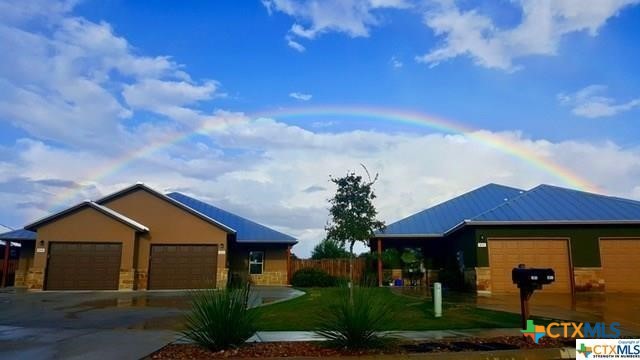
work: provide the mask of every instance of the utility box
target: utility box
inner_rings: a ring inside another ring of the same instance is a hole
[[[517,284],[518,288],[533,289],[541,289],[543,285],[547,285],[553,283],[555,280],[555,273],[553,269],[549,268],[521,268],[519,267],[512,270],[512,280],[514,284]]]

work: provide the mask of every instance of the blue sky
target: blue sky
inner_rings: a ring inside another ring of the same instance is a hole
[[[596,185],[601,192],[640,199],[640,74],[636,66],[640,61],[640,8],[637,1],[435,1],[388,0],[296,1],[290,0],[177,2],[0,0],[0,119],[0,222],[14,227],[86,197],[96,197],[140,180],[164,190],[182,190],[301,238],[298,252],[304,256],[323,235],[327,198],[332,194],[327,175],[358,168],[361,162],[381,174],[378,205],[382,218],[389,222],[490,181],[526,188],[544,182],[570,186],[559,177],[465,135],[365,117],[335,116],[255,118],[252,114],[281,109],[329,106],[369,106],[431,114],[501,138]],[[153,151],[141,151],[148,145],[204,127],[214,129]],[[114,160],[136,152],[143,154],[115,168]]]

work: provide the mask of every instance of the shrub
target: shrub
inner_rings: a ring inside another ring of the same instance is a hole
[[[341,295],[336,301],[320,311],[320,317],[316,333],[324,337],[332,344],[339,347],[351,349],[360,349],[381,347],[389,343],[390,337],[380,332],[390,313],[389,304],[384,302],[369,289],[363,288],[354,288],[353,300],[349,300],[349,290],[345,288]]]
[[[338,242],[329,239],[325,239],[316,245],[313,250],[311,258],[316,260],[323,259],[331,259],[348,258],[351,256],[349,252],[344,249]]]
[[[257,319],[256,311],[250,311],[246,305],[250,289],[246,288],[214,290],[210,289],[194,292],[192,296],[190,312],[186,316],[186,329],[181,333],[186,337],[201,346],[213,351],[217,351],[239,346],[255,333],[255,323]]]
[[[312,268],[304,268],[295,272],[292,277],[291,280],[292,285],[298,287],[330,287],[335,286],[337,282],[337,278],[320,269]]]

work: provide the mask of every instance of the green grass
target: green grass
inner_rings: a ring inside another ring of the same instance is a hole
[[[519,314],[481,309],[477,308],[471,304],[444,302],[443,307],[443,317],[436,319],[433,315],[433,304],[428,300],[395,294],[388,288],[372,288],[376,295],[390,303],[390,320],[385,326],[385,330],[432,330],[482,328],[512,328],[521,326]],[[312,330],[316,327],[318,316],[318,310],[325,306],[338,296],[345,293],[338,288],[308,288],[300,290],[306,291],[305,295],[288,301],[265,306],[256,309],[259,315],[258,330],[269,331],[281,331]]]

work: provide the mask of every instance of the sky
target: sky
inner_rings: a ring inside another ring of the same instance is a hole
[[[293,252],[304,258],[324,235],[328,216],[327,201],[335,190],[328,178],[352,171],[363,173],[360,163],[380,176],[375,188],[380,219],[389,223],[492,181],[526,189],[545,183],[640,200],[640,32],[640,0],[517,0],[505,1],[405,0],[121,1],[0,0],[0,223],[17,229],[37,218],[87,199],[93,199],[141,181],[161,191],[180,191],[299,238]]]

